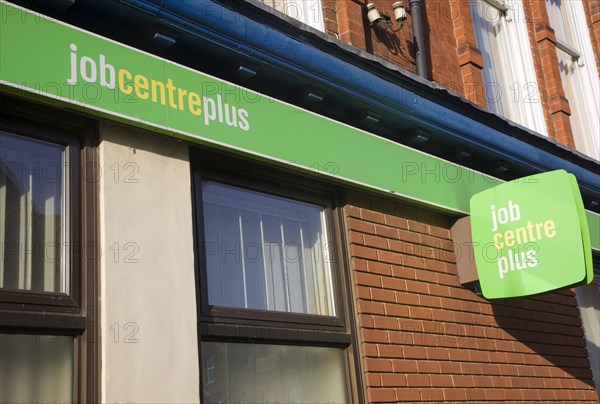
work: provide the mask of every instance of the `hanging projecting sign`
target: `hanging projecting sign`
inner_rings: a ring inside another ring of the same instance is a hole
[[[482,291],[486,298],[502,298],[532,295],[589,283],[593,278],[593,273],[589,232],[581,196],[574,176],[562,170],[558,170],[523,178],[502,184],[474,195],[470,200],[471,216],[471,226],[475,260]]]

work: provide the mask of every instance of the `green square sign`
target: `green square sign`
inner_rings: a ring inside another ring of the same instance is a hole
[[[487,298],[503,298],[533,295],[591,282],[593,275],[589,232],[580,193],[574,176],[561,170],[531,176],[505,183],[474,195],[470,202],[472,235],[476,266],[483,294]]]

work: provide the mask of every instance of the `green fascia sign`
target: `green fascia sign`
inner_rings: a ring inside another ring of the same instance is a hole
[[[0,88],[5,91],[71,108],[208,146],[272,162],[340,182],[408,199],[420,204],[450,212],[467,214],[470,196],[503,182],[502,181],[296,107],[69,25],[0,0]],[[600,215],[588,212],[588,220],[593,221],[600,227]],[[595,247],[600,248],[600,229],[592,237]]]
[[[477,194],[471,198],[471,227],[475,261],[483,295],[489,299],[515,297],[533,295],[590,283],[593,279],[593,271],[589,231],[582,200],[575,177],[561,170],[526,177],[499,185]]]

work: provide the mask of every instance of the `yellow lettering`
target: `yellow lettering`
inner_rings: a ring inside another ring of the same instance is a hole
[[[200,104],[201,106],[201,101],[200,96],[196,93],[192,91],[188,93],[188,104],[190,112],[195,115],[200,115],[202,111],[201,112]]]
[[[182,110],[184,109],[183,102],[183,97],[187,94],[187,90],[181,89],[182,88],[177,88],[178,96],[178,107],[181,111]]]
[[[538,223],[535,225],[537,232],[537,240],[540,240],[542,237],[541,232],[541,228],[545,225],[542,223]]]
[[[162,105],[166,105],[165,96],[165,86],[163,82],[152,79],[151,82],[152,101],[157,103],[157,93],[161,92],[160,93],[160,102]]]
[[[169,105],[172,108],[177,108],[177,106],[174,102],[174,93],[177,88],[173,84],[172,79],[168,79],[167,82],[166,87],[168,91]]]
[[[141,75],[137,74],[134,79],[135,87],[135,92],[137,96],[138,97],[143,100],[149,99],[149,95],[147,91],[149,87],[148,86],[148,80],[145,76]]]
[[[497,249],[501,249],[504,247],[504,243],[501,241],[498,240],[502,240],[502,233],[498,232],[499,233],[494,234],[493,240],[494,238],[494,244]]]
[[[526,241],[527,239],[527,233],[525,225],[516,229],[515,230],[516,239],[518,244],[520,244]]]
[[[504,237],[505,243],[507,247],[511,247],[515,244],[514,237],[514,232],[511,230],[507,230],[504,235]]]
[[[178,88],[173,83],[172,79],[169,79],[165,82],[154,79],[150,79],[141,74],[133,74],[129,71],[125,69],[120,69],[117,74],[117,78],[119,90],[124,94],[129,95],[134,93],[139,98],[143,100],[150,100],[155,103],[167,104],[167,99],[170,107],[182,110],[188,109],[194,115],[198,116],[202,114],[202,97],[196,92]]]
[[[556,235],[555,222],[552,220],[547,220],[544,224],[544,229],[546,237],[551,238],[552,238]]]
[[[522,226],[514,229],[509,229],[503,232],[495,233],[493,237],[494,244],[497,249],[502,249],[504,246],[509,247],[519,244],[541,240],[544,236],[548,238],[553,238],[556,234],[556,226],[554,220],[546,220],[548,221],[533,224],[529,220],[526,226]]]
[[[131,85],[125,83],[125,77],[127,77],[127,80],[131,80],[132,76],[130,72],[124,69],[120,69],[118,74],[118,78],[119,86],[120,91],[127,95],[131,94],[133,90]]]

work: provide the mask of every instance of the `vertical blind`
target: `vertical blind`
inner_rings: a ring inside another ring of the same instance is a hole
[[[203,188],[204,229],[208,287],[208,297],[210,305],[335,316],[327,235],[323,207],[209,181],[204,181]]]
[[[65,147],[60,145],[0,132],[0,288],[14,290],[26,290],[40,292],[54,292],[67,293],[68,277],[66,258],[65,232],[67,219],[65,154]]]

